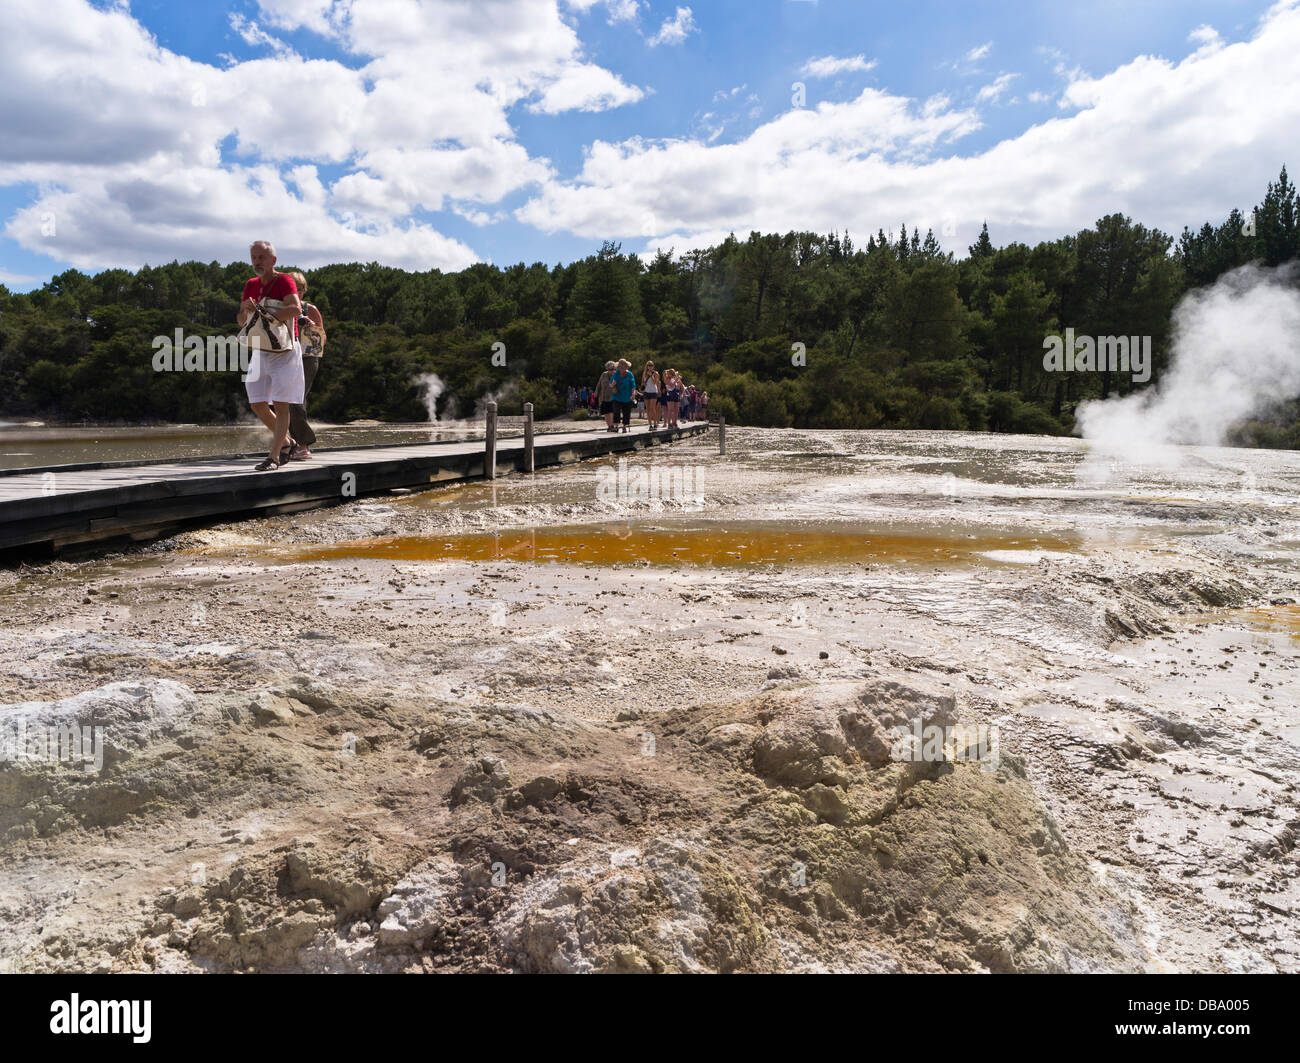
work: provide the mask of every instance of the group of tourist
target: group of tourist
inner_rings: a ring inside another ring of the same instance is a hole
[[[603,415],[609,432],[629,432],[633,406],[645,416],[649,430],[678,427],[680,420],[707,420],[708,393],[684,383],[677,369],[667,368],[660,374],[652,360],[645,363],[639,384],[628,359],[606,362],[604,371],[594,387],[567,387],[566,408],[569,413],[582,408]]]
[[[255,467],[257,471],[275,470],[292,460],[311,459],[310,448],[317,438],[306,417],[305,400],[317,372],[325,341],[325,329],[319,309],[304,299],[308,280],[301,271],[277,272],[275,248],[267,241],[255,241],[250,247],[250,257],[257,274],[245,284],[237,317],[241,332],[254,350],[244,382],[252,411],[273,434],[269,456]]]

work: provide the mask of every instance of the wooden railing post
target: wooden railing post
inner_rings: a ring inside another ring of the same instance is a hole
[[[489,401],[486,405],[486,429],[484,474],[487,479],[494,480],[496,476],[496,440],[497,418],[497,402]]]
[[[531,474],[535,471],[534,462],[534,408],[532,403],[524,403],[524,471]]]

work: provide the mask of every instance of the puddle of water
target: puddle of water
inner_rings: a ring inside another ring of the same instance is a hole
[[[900,533],[856,528],[796,528],[752,524],[709,527],[642,527],[625,521],[598,525],[567,526],[452,535],[388,537],[292,548],[267,548],[273,558],[290,562],[368,558],[406,561],[497,560],[604,565],[617,563],[741,567],[790,564],[817,565],[880,562],[911,564],[966,565],[995,563],[1023,552],[1081,553],[1084,544],[1080,536],[1042,533],[1012,535],[954,534],[949,530]]]
[[[1234,610],[1232,615],[1243,620],[1252,627],[1288,634],[1294,640],[1300,641],[1300,604],[1287,606],[1265,606]]]

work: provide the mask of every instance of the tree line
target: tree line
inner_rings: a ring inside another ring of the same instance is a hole
[[[497,392],[507,414],[530,400],[542,418],[561,413],[566,385],[592,383],[606,360],[626,355],[638,371],[648,358],[710,392],[710,408],[734,423],[817,428],[919,428],[1067,434],[1079,402],[1156,384],[1169,359],[1171,313],[1182,294],[1250,261],[1274,266],[1300,256],[1296,190],[1284,169],[1249,217],[1234,209],[1223,222],[1173,237],[1115,213],[1091,227],[1053,241],[995,247],[987,226],[962,258],[944,250],[932,232],[880,230],[860,246],[846,233],[751,234],[680,254],[665,249],[646,262],[610,241],[584,260],[557,266],[476,264],[460,272],[413,272],[369,262],[310,269],[308,297],[323,313],[330,339],[311,399],[313,416],[327,421],[425,419],[417,375],[436,372],[446,384],[439,415],[473,410],[477,398]],[[247,407],[237,374],[154,372],[152,339],[182,329],[188,336],[230,335],[248,265],[190,262],[89,274],[70,269],[28,294],[0,290],[0,389],[4,417],[211,423],[243,418]],[[1043,337],[1070,327],[1085,335],[1150,335],[1154,368],[1149,385],[1136,385],[1123,373],[1047,373],[1042,366]],[[1236,442],[1300,448],[1300,407],[1295,396],[1281,396],[1266,419],[1238,426]]]

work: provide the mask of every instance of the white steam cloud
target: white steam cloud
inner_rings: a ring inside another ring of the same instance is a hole
[[[486,416],[487,402],[506,403],[513,403],[518,400],[521,382],[519,378],[511,378],[498,390],[488,392],[477,399],[473,417],[475,421],[480,421]]]
[[[422,403],[426,406],[429,423],[437,423],[437,400],[444,390],[445,386],[443,381],[437,374],[429,373],[422,373],[412,377],[412,383],[420,389]]]
[[[438,425],[440,429],[464,429],[476,426],[481,429],[489,401],[508,404],[518,401],[521,384],[520,378],[511,378],[498,390],[487,392],[476,400],[474,412],[469,420],[458,419],[458,403],[455,395],[447,392],[445,381],[435,373],[422,373],[411,377],[411,383],[419,390],[420,398],[426,409],[429,423]],[[443,417],[439,419],[437,407],[441,398],[443,406]]]
[[[1130,396],[1081,403],[1075,419],[1094,457],[1122,457],[1132,461],[1167,461],[1170,444],[1221,445],[1234,425],[1277,402],[1300,395],[1300,294],[1295,266],[1270,269],[1248,264],[1224,275],[1211,286],[1189,292],[1175,308],[1170,366],[1155,386]]]

